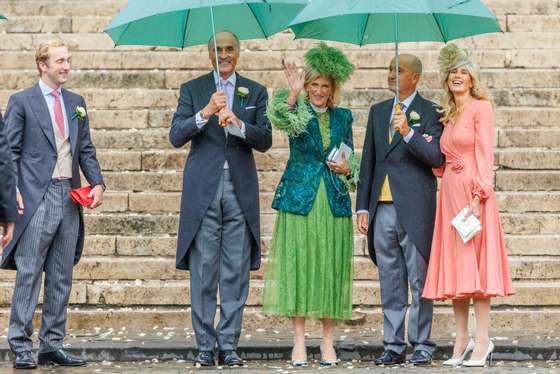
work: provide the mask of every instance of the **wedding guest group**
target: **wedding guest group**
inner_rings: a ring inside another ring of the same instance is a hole
[[[493,182],[494,106],[469,51],[451,43],[440,50],[439,65],[442,77],[441,98],[437,104],[423,97],[418,88],[425,70],[420,58],[407,52],[388,62],[386,100],[370,104],[364,143],[355,145],[353,112],[344,106],[343,87],[355,74],[355,67],[343,50],[320,43],[305,51],[303,66],[291,61],[278,61],[287,88],[276,90],[269,104],[267,87],[237,72],[241,51],[238,35],[221,30],[208,40],[208,73],[182,84],[168,137],[173,148],[189,147],[183,172],[175,267],[189,272],[190,309],[197,350],[193,364],[200,367],[245,365],[238,350],[252,271],[261,269],[261,239],[259,181],[255,157],[272,148],[273,127],[289,146],[289,156],[274,192],[275,225],[264,271],[263,314],[288,319],[294,331],[290,363],[295,367],[308,366],[306,322],[320,321],[320,366],[335,366],[340,362],[335,349],[336,324],[353,319],[354,212],[358,232],[365,236],[370,257],[377,268],[381,301],[382,327],[384,348],[373,364],[394,365],[407,362],[416,365],[431,365],[436,347],[432,335],[434,300],[452,300],[456,333],[452,356],[442,365],[476,367],[491,362],[494,346],[489,336],[491,298],[514,294]],[[83,208],[97,209],[103,202],[105,184],[90,133],[90,119],[84,98],[64,88],[70,76],[72,57],[66,42],[56,39],[38,45],[35,59],[38,76],[36,84],[10,97],[0,128],[0,243],[2,250],[1,268],[16,270],[7,338],[16,369],[33,369],[40,365],[83,366],[87,361],[69,354],[64,345],[73,271],[83,252],[85,235]],[[33,355],[33,321],[42,285],[44,290],[37,360]],[[466,239],[455,221],[460,214],[477,224],[478,231]],[[470,339],[468,319],[472,299],[476,322],[474,339]],[[89,186],[81,189],[81,174]],[[219,320],[215,322],[219,298]]]

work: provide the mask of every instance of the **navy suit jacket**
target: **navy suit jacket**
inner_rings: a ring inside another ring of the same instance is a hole
[[[5,116],[5,120],[16,178],[16,183],[23,198],[25,208],[23,215],[16,224],[13,239],[3,252],[1,268],[16,270],[14,255],[19,240],[42,200],[50,184],[57,159],[57,153],[53,127],[48,107],[40,87],[36,85],[15,94],[10,97]],[[77,106],[86,107],[83,97],[62,88],[63,97],[68,121],[72,160],[72,173],[71,184],[72,188],[81,188],[80,169],[91,186],[104,185],[100,167],[96,155],[96,150],[91,140],[88,115],[83,119],[77,118],[74,113]],[[74,262],[76,265],[82,254],[85,236],[83,218],[83,212],[80,205],[80,227]]]
[[[266,88],[259,84],[237,74],[235,93],[238,87],[247,87],[250,95],[242,100],[238,95],[234,97],[232,110],[245,124],[245,139],[231,135],[226,136],[223,128],[219,126],[215,115],[200,129],[196,126],[196,114],[206,106],[216,89],[213,72],[182,84],[177,110],[173,117],[169,138],[173,146],[178,148],[190,142],[190,149],[184,170],[180,217],[177,246],[176,265],[178,269],[188,270],[188,260],[191,245],[206,212],[216,194],[225,161],[228,161],[234,188],[252,235],[251,270],[260,268],[260,219],[258,178],[253,151],[266,152],[272,145],[272,132],[270,124],[265,114],[268,98]]]
[[[7,140],[7,136],[4,127],[5,127],[0,114],[0,222],[15,222],[18,217],[18,212],[16,202],[16,196],[15,179],[14,175],[11,155]]]
[[[398,219],[422,256],[428,262],[434,226],[436,206],[437,182],[431,170],[442,165],[444,158],[440,150],[439,141],[444,127],[439,121],[440,116],[434,103],[425,99],[418,93],[407,111],[409,126],[411,126],[410,114],[414,111],[420,115],[420,126],[414,126],[414,135],[407,144],[399,133],[395,133],[390,145],[388,140],[393,101],[392,99],[373,105],[370,110],[363,150],[359,182],[357,192],[357,210],[369,210],[368,248],[372,260],[376,263],[375,251],[373,238],[374,230],[372,224],[378,204],[378,200],[385,177],[389,175],[389,182]],[[427,142],[421,135],[428,134],[433,137],[432,142]]]

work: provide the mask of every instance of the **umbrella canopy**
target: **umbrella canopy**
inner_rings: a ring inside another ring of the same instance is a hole
[[[397,99],[398,97],[398,42],[438,41],[443,42],[464,37],[501,31],[496,18],[488,8],[479,0],[339,0],[335,2],[327,0],[314,0],[302,10],[289,25],[297,38],[303,38],[346,42],[358,45],[395,42],[397,59]]]
[[[6,17],[0,14],[0,20],[7,19]]]
[[[287,28],[288,23],[308,4],[308,0],[162,0],[158,1],[148,0],[130,0],[125,7],[121,10],[104,31],[112,38],[116,45],[144,45],[177,47],[181,48],[201,44],[206,44],[215,31],[230,31],[236,34],[239,39],[247,39],[266,38]]]
[[[297,38],[318,39],[352,43],[359,45],[381,43],[402,42],[435,41],[446,42],[450,40],[481,34],[501,31],[495,16],[480,0],[340,0],[334,2],[325,0],[314,0],[297,15],[290,25]]]

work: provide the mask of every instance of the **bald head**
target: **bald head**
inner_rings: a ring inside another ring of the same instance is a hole
[[[420,75],[422,74],[423,68],[421,60],[413,54],[399,54],[399,66],[406,68],[411,71]],[[391,61],[391,66],[395,66],[395,57]]]
[[[399,98],[402,102],[408,97],[414,93],[422,73],[422,63],[417,57],[411,54],[399,54]],[[394,92],[396,92],[396,62],[394,57],[389,65],[388,83],[389,89]]]

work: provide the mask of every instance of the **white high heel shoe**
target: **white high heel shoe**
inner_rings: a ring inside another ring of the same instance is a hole
[[[488,347],[488,348],[484,356],[479,360],[469,360],[464,362],[463,365],[465,367],[484,367],[487,360],[488,362],[488,366],[492,366],[492,356],[494,349],[494,345],[492,341],[490,341]]]
[[[457,358],[451,358],[447,360],[442,363],[443,366],[459,366],[459,365],[463,364],[464,360],[468,353],[473,351],[475,346],[475,342],[471,339],[468,343],[463,353]]]

